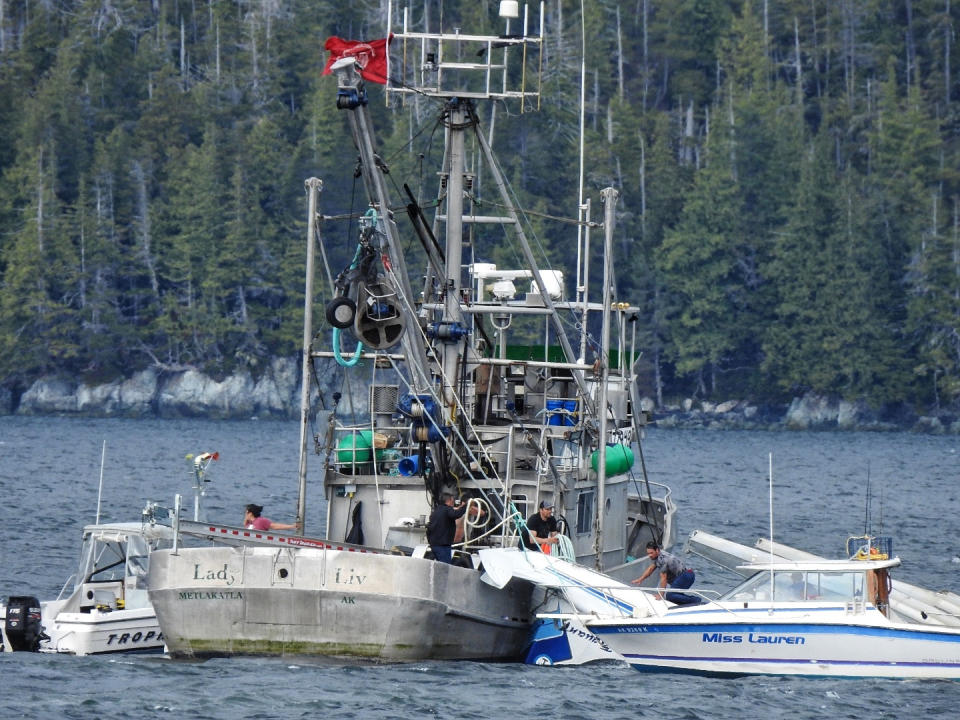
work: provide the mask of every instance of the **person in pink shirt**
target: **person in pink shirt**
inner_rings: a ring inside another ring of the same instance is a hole
[[[287,524],[272,521],[268,518],[261,516],[263,507],[252,503],[247,505],[245,509],[244,524],[244,528],[263,531],[268,530],[289,530],[297,528],[295,524]]]

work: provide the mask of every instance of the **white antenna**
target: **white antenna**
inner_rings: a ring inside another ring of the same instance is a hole
[[[772,566],[774,561],[774,551],[773,547],[774,535],[773,504],[773,492],[772,451],[768,456],[768,474],[769,480],[768,485],[769,489],[768,494],[769,498],[768,502],[770,550],[770,561],[771,565],[770,572],[770,594],[771,604],[768,612],[772,614],[773,610],[774,590],[774,574]]]
[[[95,524],[99,524],[100,520],[101,501],[104,471],[105,458],[106,440],[103,440],[102,451],[100,475],[99,482],[98,495]]]

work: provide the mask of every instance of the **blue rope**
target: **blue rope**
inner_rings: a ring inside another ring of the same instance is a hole
[[[340,328],[333,328],[332,341],[333,351],[336,362],[343,367],[353,367],[357,365],[363,350],[362,342],[358,342],[352,358],[348,361],[343,359],[341,354],[340,339]],[[362,252],[362,247],[359,243],[349,269],[355,269]],[[376,221],[376,211],[371,207],[364,216],[366,218],[372,215],[374,223]]]
[[[333,337],[332,341],[333,347],[333,351],[336,362],[343,367],[352,367],[356,366],[360,359],[363,348],[362,342],[358,341],[357,346],[352,358],[348,361],[343,359],[340,348],[340,328],[333,328]]]

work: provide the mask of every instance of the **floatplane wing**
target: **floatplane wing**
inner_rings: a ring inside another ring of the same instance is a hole
[[[654,604],[666,605],[650,595],[648,591],[625,584],[602,573],[568,561],[538,552],[527,552],[514,548],[501,549],[489,548],[478,551],[485,574],[482,579],[495,587],[502,588],[514,579],[529,581],[543,588],[561,591],[577,613],[606,616],[646,616],[654,612]]]

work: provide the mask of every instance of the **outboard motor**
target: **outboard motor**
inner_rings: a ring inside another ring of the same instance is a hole
[[[48,638],[43,632],[40,603],[35,597],[23,596],[11,596],[8,600],[6,611],[5,632],[7,638],[13,651],[19,651],[38,652],[41,640]]]

